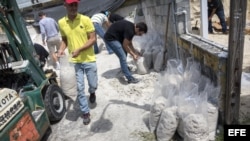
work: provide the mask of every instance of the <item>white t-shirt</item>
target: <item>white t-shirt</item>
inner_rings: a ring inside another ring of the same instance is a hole
[[[98,14],[94,14],[91,18],[92,22],[98,23],[102,25],[104,24],[104,22],[108,21],[108,19],[106,15],[102,13],[96,13]]]

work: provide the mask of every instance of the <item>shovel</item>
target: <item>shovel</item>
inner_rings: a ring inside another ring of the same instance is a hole
[[[195,27],[192,27],[192,30],[199,30],[199,28],[197,26],[198,20],[196,20],[196,22]]]

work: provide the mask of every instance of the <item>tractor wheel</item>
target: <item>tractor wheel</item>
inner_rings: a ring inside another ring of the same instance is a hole
[[[64,115],[66,110],[65,105],[65,100],[64,95],[61,88],[57,85],[53,84],[51,84],[47,87],[46,92],[44,98],[45,107],[49,118],[49,120],[54,122],[58,121],[62,119]]]

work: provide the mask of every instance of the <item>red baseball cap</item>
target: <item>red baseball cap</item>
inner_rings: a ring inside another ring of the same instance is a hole
[[[76,2],[77,2],[78,4],[79,0],[65,0],[66,3],[69,4]]]

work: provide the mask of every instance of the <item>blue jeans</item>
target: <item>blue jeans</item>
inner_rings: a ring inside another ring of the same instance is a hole
[[[133,79],[133,77],[131,73],[128,68],[127,61],[127,57],[120,42],[118,41],[107,41],[107,43],[119,59],[120,63],[121,69],[127,79],[128,80],[129,80]]]
[[[112,49],[109,47],[104,39],[104,36],[105,32],[101,25],[97,23],[94,23],[95,30],[96,34],[100,36],[103,40],[107,49],[108,53],[111,54],[113,53]],[[97,41],[94,45],[94,50],[96,54],[99,53],[99,49],[97,43]]]
[[[218,17],[220,21],[220,23],[222,27],[222,32],[226,32],[227,31],[227,27],[226,23],[225,18],[224,10],[219,10],[221,11],[216,11],[216,13],[215,13]],[[209,32],[213,32],[212,25],[212,20],[209,21],[208,30]],[[209,12],[208,15],[209,13],[208,18],[210,15],[211,11],[207,11]]]
[[[78,94],[77,97],[80,107],[80,108],[83,113],[87,113],[90,111],[88,106],[88,102],[85,94],[85,90],[84,75],[86,73],[88,83],[89,87],[88,91],[90,94],[95,92],[97,88],[97,69],[96,62],[92,62],[90,63],[75,63],[74,67],[75,69],[77,84],[77,90]]]

